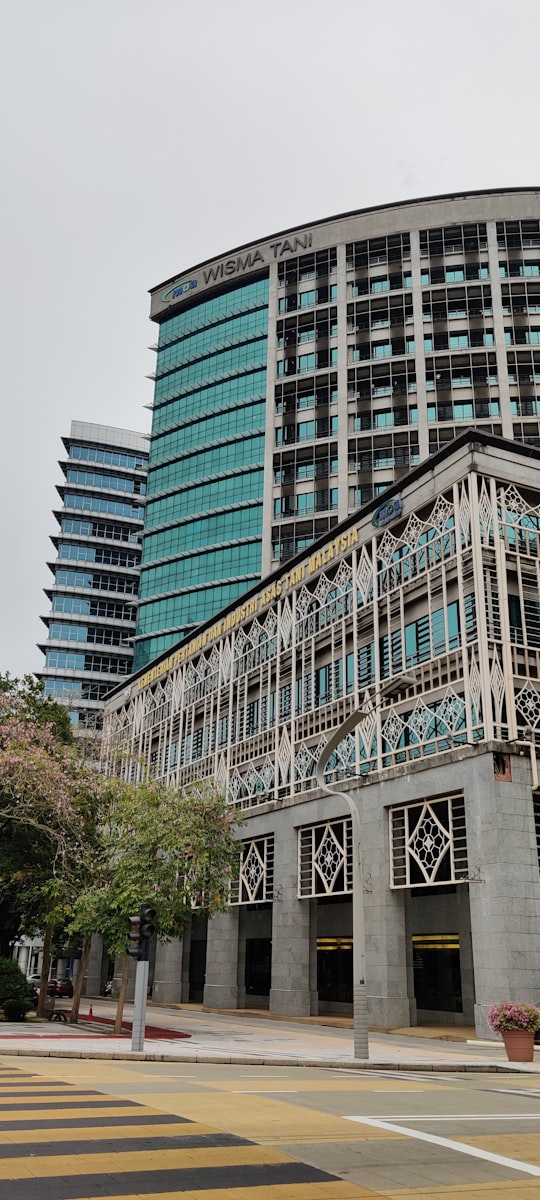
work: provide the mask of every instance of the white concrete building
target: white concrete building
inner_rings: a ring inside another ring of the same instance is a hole
[[[356,729],[338,748],[328,778],[352,796],[360,814],[370,1022],[388,1029],[426,1021],[472,1023],[485,1034],[485,1009],[498,999],[540,999],[540,808],[535,740],[540,724],[540,460],[536,448],[471,429],[416,467],[377,499],[347,517],[306,551],[286,563],[113,693],[106,706],[104,733],[112,765],[123,752],[125,773],[147,769],[179,786],[212,776],[247,820],[239,835],[242,872],[228,912],[208,924],[197,918],[181,943],[157,947],[153,996],[166,1001],[200,999],[212,1007],[262,1007],[287,1016],[351,1010],[351,821],[340,797],[324,796],[316,786],[315,767],[331,734],[354,710],[364,713]]]

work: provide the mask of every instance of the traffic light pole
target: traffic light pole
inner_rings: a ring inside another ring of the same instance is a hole
[[[132,1051],[144,1051],[144,1042],[149,966],[148,959],[137,962],[136,973],[131,1046]]]
[[[142,1051],[144,1047],[144,1041],[149,969],[149,943],[155,932],[155,925],[156,909],[150,904],[141,904],[138,915],[129,916],[129,924],[127,953],[137,960],[132,1028],[132,1051]]]

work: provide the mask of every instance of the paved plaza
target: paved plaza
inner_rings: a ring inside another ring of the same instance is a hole
[[[366,1068],[409,1070],[507,1070],[534,1074],[540,1072],[540,1047],[536,1048],[534,1064],[509,1064],[501,1041],[481,1042],[472,1036],[466,1040],[453,1040],[460,1032],[452,1029],[424,1030],[421,1037],[415,1029],[390,1033],[370,1032],[370,1064],[354,1063],[352,1030],[349,1022],[332,1025],[319,1024],[309,1020],[295,1022],[268,1018],[263,1014],[206,1012],[196,1007],[163,1007],[148,1005],[147,1025],[152,1027],[152,1037],[145,1040],[144,1052],[132,1052],[130,1036],[113,1037],[110,1026],[100,1022],[113,1020],[115,1003],[99,999],[82,1002],[80,1026],[45,1021],[13,1025],[0,1024],[0,1053],[5,1054],[31,1054],[105,1058],[114,1057],[160,1059],[182,1062],[206,1062],[308,1065],[348,1068]],[[131,1020],[132,1006],[127,1004],[125,1018]],[[179,1032],[189,1036],[179,1038]]]

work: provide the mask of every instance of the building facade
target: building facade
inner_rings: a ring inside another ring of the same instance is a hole
[[[485,1035],[488,1005],[504,997],[537,1000],[540,993],[540,805],[535,740],[540,720],[540,461],[536,448],[470,429],[390,487],[382,503],[375,498],[262,581],[113,693],[107,704],[104,733],[109,769],[131,775],[148,770],[182,788],[201,778],[214,778],[246,821],[239,831],[240,874],[228,912],[205,924],[196,918],[183,942],[157,947],[153,997],[166,1001],[203,999],[211,1007],[267,1006],[276,1014],[291,1016],[350,1010],[352,987],[351,820],[342,798],[320,793],[315,770],[330,736],[355,711],[363,716],[337,748],[327,780],[348,793],[360,812],[369,1010],[371,1023],[391,1029],[430,1020],[472,1023]]]
[[[144,666],[279,565],[296,555],[470,425],[538,447],[540,402],[540,190],[510,189],[407,202],[346,214],[280,233],[189,269],[152,290],[151,317],[159,326],[147,509],[134,668]]]
[[[59,463],[65,479],[57,488],[63,506],[55,514],[59,529],[51,539],[56,550],[56,559],[48,564],[53,576],[53,585],[45,590],[52,607],[42,619],[48,631],[46,641],[40,645],[46,664],[38,675],[44,682],[46,693],[67,706],[76,731],[100,730],[104,698],[111,688],[129,675],[132,667],[148,457],[148,437],[136,432],[73,420],[69,436],[63,439],[67,457]]]

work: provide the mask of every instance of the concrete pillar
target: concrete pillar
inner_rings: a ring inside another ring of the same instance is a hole
[[[170,1004],[180,1003],[182,998],[182,964],[183,944],[182,939],[175,938],[168,942],[157,940],[152,997],[156,1003]]]
[[[84,994],[91,996],[97,996],[101,995],[102,977],[103,947],[103,941],[101,935],[93,934],[92,938],[90,955],[83,990]]]
[[[540,891],[529,759],[511,755],[511,780],[494,779],[493,755],[486,754],[476,760],[477,771],[471,776],[465,793],[470,889],[470,902],[476,1000],[475,1019],[477,1033],[482,1036],[493,1036],[487,1022],[488,1008],[499,1001],[513,1000],[537,1003],[540,993]]]
[[[17,962],[22,972],[26,975],[28,972],[28,967],[30,948],[28,945],[22,944],[17,948]]]
[[[297,831],[293,824],[293,810],[282,810],[280,823],[275,828],[275,853],[274,898],[272,914],[272,974],[269,1009],[275,1014],[290,1016],[307,1016],[317,1012],[317,994],[310,991],[310,964],[312,952],[310,926],[310,903],[308,899],[301,900],[297,899],[298,882]]]
[[[183,932],[182,943],[181,982],[181,1000],[187,1004],[190,1000],[190,975],[189,971],[190,965],[190,956],[192,936],[192,927],[189,923]]]
[[[204,1006],[209,1008],[236,1009],[238,1005],[238,910],[233,908],[227,912],[219,914],[208,923],[208,934],[205,983],[203,1000]]]
[[[363,871],[363,892],[366,946],[366,975],[368,998],[368,1020],[370,1025],[387,1029],[408,1027],[411,1017],[407,976],[405,907],[403,894],[390,889],[390,871],[387,814],[383,805],[380,786],[374,785],[358,789],[356,796],[361,816],[361,851]]]

